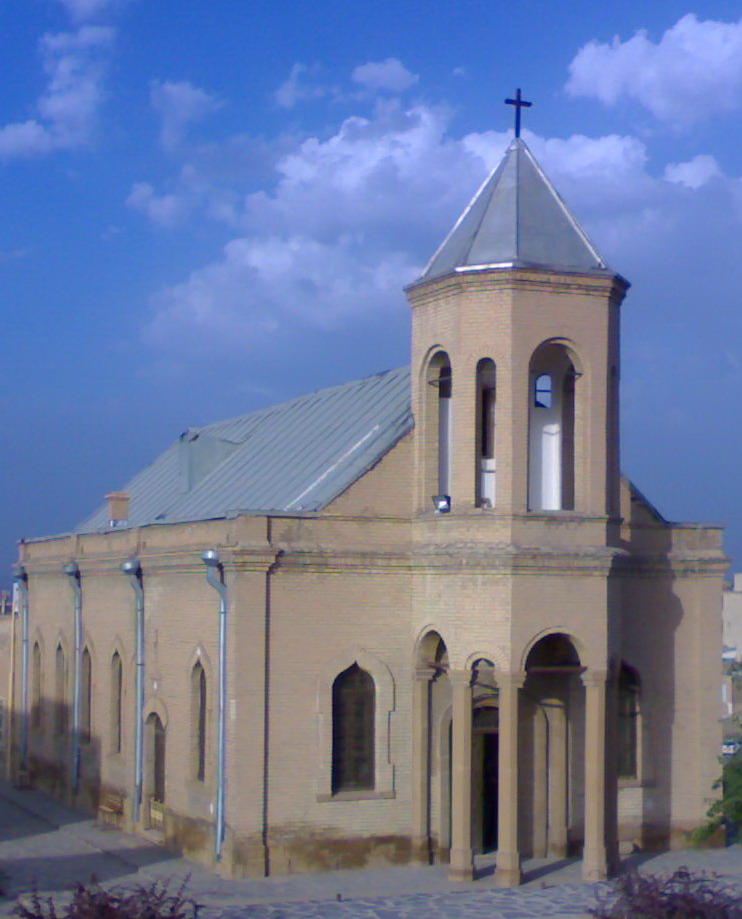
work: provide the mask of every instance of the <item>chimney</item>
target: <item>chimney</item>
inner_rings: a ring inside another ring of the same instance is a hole
[[[108,505],[109,527],[113,528],[124,526],[128,523],[129,505],[130,497],[128,493],[121,491],[116,491],[105,495]]]

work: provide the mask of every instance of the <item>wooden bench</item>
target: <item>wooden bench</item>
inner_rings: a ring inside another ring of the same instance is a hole
[[[120,827],[123,819],[125,802],[125,796],[117,792],[110,791],[104,793],[100,799],[98,807],[98,822],[103,826]]]

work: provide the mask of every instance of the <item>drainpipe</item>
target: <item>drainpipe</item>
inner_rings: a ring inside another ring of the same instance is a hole
[[[141,564],[136,556],[124,561],[119,568],[128,576],[135,595],[136,607],[135,641],[136,649],[135,724],[134,779],[133,820],[135,824],[139,822],[143,787],[143,721],[144,687],[144,600]]]
[[[208,549],[203,552],[201,558],[206,567],[207,582],[219,593],[218,663],[218,699],[216,805],[214,836],[214,854],[216,862],[221,860],[225,829],[224,799],[225,795],[225,755],[226,675],[226,634],[227,590],[224,580],[224,571],[216,549]]]
[[[77,794],[79,787],[80,765],[80,710],[81,688],[82,616],[82,595],[80,569],[75,561],[62,565],[62,570],[68,578],[73,592],[74,602],[74,679],[73,688],[71,769],[70,782],[73,795]]]
[[[25,771],[27,767],[30,707],[28,703],[29,675],[29,614],[28,591],[28,573],[23,565],[15,565],[13,571],[13,575],[20,598],[22,623],[21,632],[21,713],[20,736],[19,769]]]

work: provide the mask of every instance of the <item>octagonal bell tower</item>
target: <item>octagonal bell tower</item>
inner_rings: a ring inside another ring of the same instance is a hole
[[[619,305],[629,284],[606,265],[544,174],[524,141],[518,137],[468,206],[419,279],[406,290],[412,309],[412,383],[417,442],[416,457],[417,509],[421,516],[433,512],[432,495],[448,495],[451,515],[486,516],[516,535],[526,520],[561,513],[596,523],[618,513],[618,450]]]

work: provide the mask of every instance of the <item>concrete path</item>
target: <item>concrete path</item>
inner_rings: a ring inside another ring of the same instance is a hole
[[[64,894],[75,881],[88,881],[92,875],[106,885],[130,888],[159,879],[169,880],[172,889],[188,876],[188,893],[205,908],[199,914],[204,919],[411,919],[528,919],[539,916],[554,919],[574,919],[585,916],[600,886],[582,883],[577,858],[558,863],[531,861],[524,865],[526,884],[514,890],[501,891],[493,888],[493,860],[482,860],[479,878],[471,884],[449,883],[444,867],[389,867],[255,880],[225,881],[199,865],[175,856],[148,841],[111,829],[104,829],[36,791],[20,791],[0,781],[0,918],[11,916],[16,896],[27,894],[35,884],[42,894]],[[716,872],[742,891],[742,846],[722,850],[674,852],[656,856],[631,856],[641,869],[664,874],[681,865]]]

